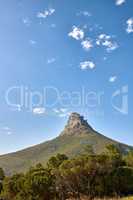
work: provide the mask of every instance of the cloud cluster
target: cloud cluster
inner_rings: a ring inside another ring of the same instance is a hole
[[[55,9],[51,8],[47,10],[45,10],[42,12],[37,13],[37,17],[39,18],[43,18],[43,19],[47,18],[47,17],[52,15],[55,11]]]
[[[89,50],[93,47],[92,40],[90,39],[86,39],[82,41],[81,44],[83,48],[84,49],[88,51]]]
[[[83,70],[91,69],[95,68],[95,63],[91,61],[83,61],[85,62],[80,62],[80,68]]]
[[[133,33],[133,18],[129,18],[126,23],[127,23],[127,30],[126,28],[127,33]]]
[[[51,113],[52,110],[52,114],[55,113],[53,114],[57,116],[58,117],[62,117],[60,118],[69,116],[70,113],[67,108],[55,108],[51,110],[47,111],[49,110],[46,111],[46,108],[42,107],[35,107],[34,109],[33,107],[32,113],[35,115],[44,115],[45,113],[45,116],[47,112],[47,115]]]
[[[69,36],[77,40],[82,40],[84,37],[84,31],[81,29],[75,26],[73,26],[72,31],[68,33],[68,37]]]
[[[85,35],[84,28],[80,28],[76,26],[73,26],[72,29],[72,31],[68,33],[68,36],[71,37],[76,40],[79,41],[82,47],[85,51],[88,51],[95,47],[104,47],[107,52],[108,53],[109,53],[115,50],[119,47],[118,43],[114,40],[114,36],[108,35],[104,33],[99,34],[99,35],[92,39],[92,38],[85,37]],[[80,63],[80,68],[83,70],[87,69],[91,69],[95,68],[95,63],[91,61],[85,61]]]
[[[110,52],[118,48],[118,45],[116,41],[113,41],[113,38],[109,35],[107,35],[103,33],[104,34],[100,34],[97,39],[96,42],[96,43],[98,46],[102,46],[106,48],[107,52]]]

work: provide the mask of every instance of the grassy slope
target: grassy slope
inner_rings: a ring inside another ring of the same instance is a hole
[[[117,142],[110,139],[102,135],[95,132],[94,133],[78,135],[79,136],[71,136],[63,135],[65,136],[60,136],[52,140],[23,150],[18,152],[0,156],[0,167],[2,167],[7,173],[8,174],[16,172],[19,172],[27,170],[30,166],[34,165],[39,162],[46,164],[46,163],[50,157],[57,154],[58,153],[64,153],[70,157],[74,156],[82,152],[84,148],[85,145],[90,144],[88,145],[93,145],[95,152],[98,153],[102,152],[105,148],[107,144],[114,143],[112,144],[117,144]],[[127,146],[125,145],[119,145],[123,148],[127,148]]]

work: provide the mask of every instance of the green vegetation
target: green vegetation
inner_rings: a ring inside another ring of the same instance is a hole
[[[131,152],[124,156],[121,153],[120,149],[116,146],[111,144],[107,146],[106,150],[103,153],[96,155],[88,145],[84,148],[84,152],[74,158],[69,158],[63,154],[58,154],[55,156],[53,156],[48,160],[47,165],[38,164],[34,167],[32,167],[25,173],[18,173],[11,176],[5,177],[4,173],[2,169],[0,169],[0,181],[1,185],[0,190],[2,200],[52,200],[81,199],[85,200],[90,199],[107,199],[111,198],[115,200],[118,197],[122,197],[127,196],[133,194],[133,163],[129,161],[133,160],[133,153]],[[128,200],[128,199],[124,198],[121,200]],[[133,198],[129,198],[130,200]]]
[[[91,133],[89,132],[84,134],[78,135],[66,135],[60,136],[52,140],[35,146],[18,152],[0,156],[0,165],[5,171],[7,175],[10,175],[15,173],[26,172],[31,166],[35,166],[39,162],[45,165],[50,158],[50,157],[54,156],[59,153],[68,155],[71,158],[75,157],[75,156],[84,151],[84,146],[88,145],[92,146],[95,153],[100,153],[104,151],[107,145],[112,144],[119,146],[120,148],[123,152],[127,149],[131,149],[132,148],[126,145],[122,144],[121,144],[106,137],[96,132]]]

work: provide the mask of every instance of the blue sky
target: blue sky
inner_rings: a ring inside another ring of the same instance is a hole
[[[0,105],[0,154],[14,151],[48,140],[57,136],[63,128],[70,113],[75,111],[83,114],[90,124],[97,130],[107,136],[128,144],[133,145],[133,127],[132,125],[133,111],[131,106],[133,94],[133,82],[132,77],[133,71],[132,67],[133,63],[133,0],[66,0],[40,0],[36,1],[32,0],[1,0],[0,5]]]

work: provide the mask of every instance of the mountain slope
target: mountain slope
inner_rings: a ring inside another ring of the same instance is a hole
[[[64,129],[58,137],[52,140],[17,152],[4,155],[0,156],[0,167],[1,167],[5,170],[7,174],[10,174],[15,172],[19,172],[27,170],[30,166],[34,165],[39,162],[43,163],[45,164],[50,157],[57,154],[58,153],[64,153],[69,156],[71,157],[83,152],[84,147],[88,144],[92,146],[95,153],[99,153],[103,151],[108,144],[114,144],[118,146],[124,153],[132,147],[120,143],[108,138],[97,132],[90,126],[84,118],[77,113],[72,113],[69,118],[67,124]]]

